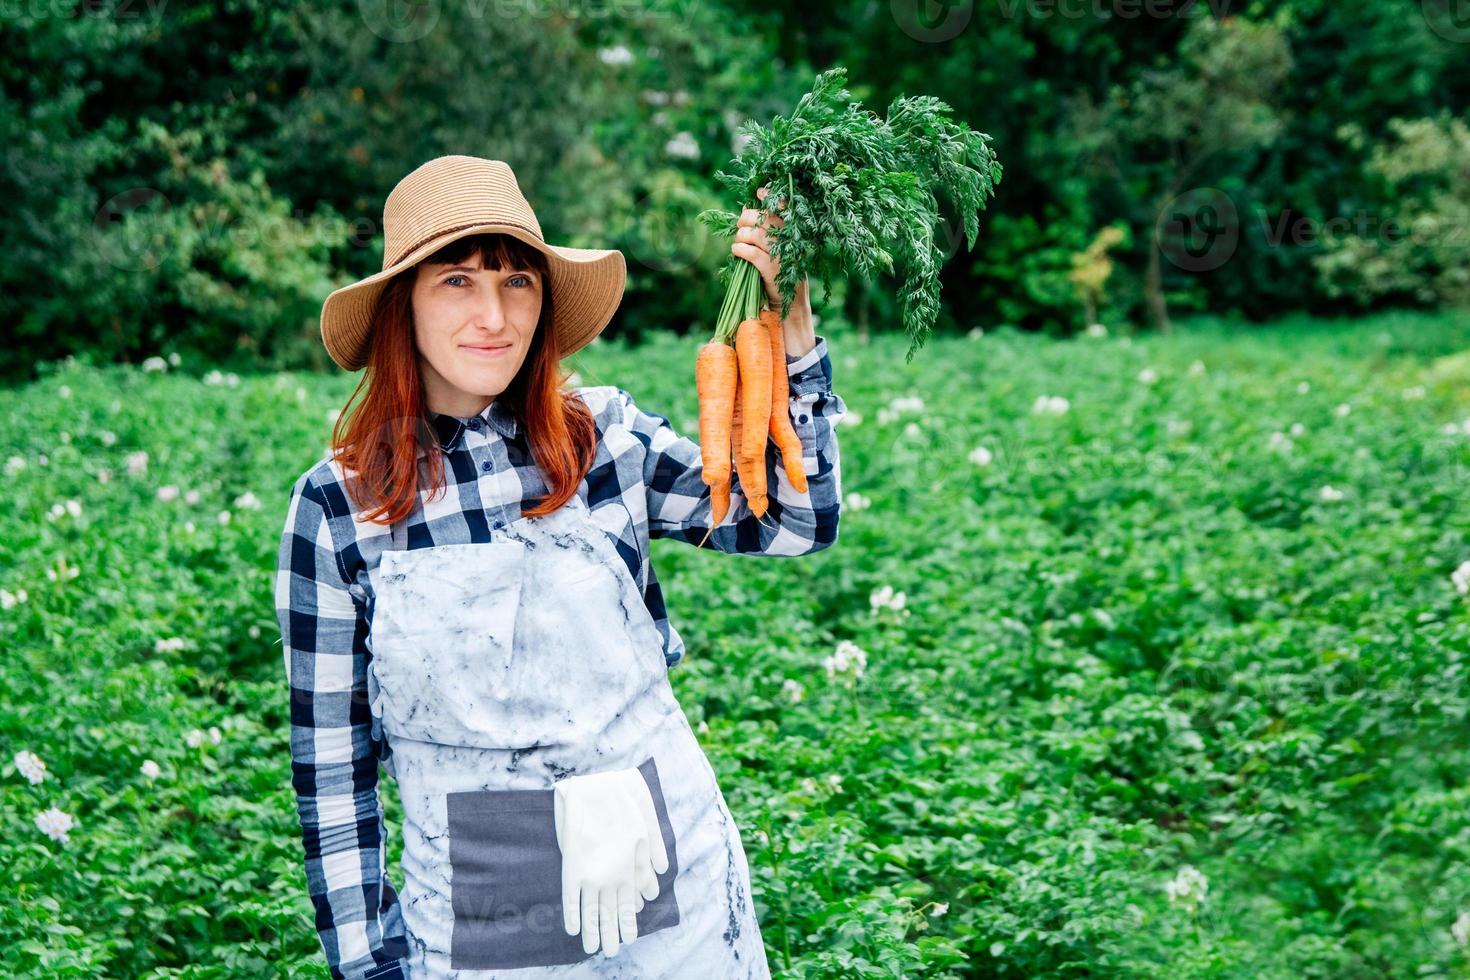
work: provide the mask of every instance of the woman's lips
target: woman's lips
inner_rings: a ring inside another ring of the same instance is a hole
[[[513,345],[508,345],[497,348],[489,348],[461,345],[461,349],[474,356],[493,358],[504,355],[511,350]]]

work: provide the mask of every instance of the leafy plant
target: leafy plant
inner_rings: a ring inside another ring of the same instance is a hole
[[[950,118],[951,106],[932,96],[897,97],[884,118],[861,106],[843,86],[847,70],[839,67],[823,72],[789,117],[776,117],[767,127],[750,120],[740,126],[736,136],[749,140],[743,153],[716,179],[741,195],[743,206],[764,208],[784,221],[770,230],[771,254],[781,267],[776,280],[784,319],[800,282],[812,275],[821,278],[826,299],[834,275],[851,272],[866,277],[885,270],[901,275],[901,318],[909,338],[908,361],[927,338],[938,313],[939,269],[944,257],[934,231],[940,220],[936,191],[947,197],[960,214],[970,249],[978,236],[978,212],[1001,178],[1002,169],[989,145],[990,137]],[[756,267],[733,255],[721,277],[729,286],[715,327],[715,339],[729,339],[740,322],[757,316],[765,298]],[[699,219],[724,235],[734,235],[740,213],[711,209],[699,213]],[[763,185],[772,189],[765,203],[755,197]]]

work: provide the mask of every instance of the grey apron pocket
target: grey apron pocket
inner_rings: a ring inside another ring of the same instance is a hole
[[[567,935],[562,921],[561,856],[555,831],[553,790],[470,790],[446,794],[451,875],[451,904],[454,915],[449,964],[456,970],[505,969],[572,964],[588,959],[579,936]],[[638,767],[650,789],[670,864],[659,878],[659,896],[646,904],[637,917],[639,938],[678,924],[680,917],[673,886],[679,870],[676,844],[654,761],[651,757]]]

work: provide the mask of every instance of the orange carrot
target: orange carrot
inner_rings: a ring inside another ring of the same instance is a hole
[[[760,515],[765,512],[767,495],[765,460],[769,436],[771,405],[771,344],[767,324],[758,318],[742,321],[737,330],[735,348],[738,362],[739,386],[739,401],[741,417],[740,450],[736,459],[743,458],[751,470],[751,482],[747,483],[742,470],[742,484],[753,513]]]
[[[743,450],[745,439],[743,422],[744,414],[744,378],[737,380],[737,395],[732,427],[732,439],[735,456],[735,464],[737,468],[742,491],[751,510],[758,516],[764,514],[767,509],[765,495],[763,491],[757,497],[750,488],[764,482],[764,460],[751,460]]]
[[[770,432],[781,452],[783,467],[788,478],[798,492],[806,493],[808,489],[803,458],[803,445],[792,424],[790,414],[788,375],[784,342],[784,331],[777,311],[767,308],[758,315],[767,325],[771,340],[772,371]]]
[[[699,349],[696,370],[699,433],[703,466],[702,477],[706,484],[713,487],[730,482],[732,414],[734,409],[738,367],[735,349],[722,341],[712,340]]]

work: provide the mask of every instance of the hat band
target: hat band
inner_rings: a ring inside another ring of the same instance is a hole
[[[507,220],[501,220],[493,222],[476,221],[437,230],[400,252],[398,257],[384,268],[390,268],[400,263],[417,249],[439,237],[479,225],[490,224],[502,224],[518,228],[525,231],[544,243],[544,240],[536,230],[518,222]]]

